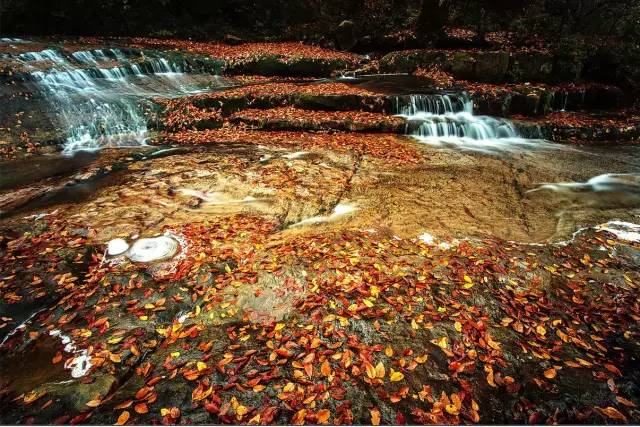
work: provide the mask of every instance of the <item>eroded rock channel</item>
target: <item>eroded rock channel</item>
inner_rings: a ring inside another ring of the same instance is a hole
[[[638,125],[618,126],[619,105],[593,113],[594,102],[544,101],[558,90],[547,84],[526,88],[526,104],[515,93],[496,110],[498,92],[464,79],[444,86],[430,78],[404,75],[359,75],[372,69],[364,57],[302,45],[272,44],[219,45],[136,39],[98,42],[2,41],[2,162],[0,166],[0,420],[6,423],[293,423],[445,423],[638,422],[640,389],[638,374],[640,230],[640,148],[636,145]],[[382,71],[401,72],[399,59],[381,61]]]

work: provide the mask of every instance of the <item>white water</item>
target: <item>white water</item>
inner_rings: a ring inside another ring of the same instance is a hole
[[[290,227],[295,227],[314,224],[331,222],[336,220],[341,217],[352,213],[356,211],[357,207],[352,204],[347,204],[339,203],[334,207],[333,211],[330,215],[326,216],[316,216],[304,219],[297,223],[291,225]]]
[[[64,346],[65,344],[64,351],[75,355],[72,359],[68,359],[63,368],[70,370],[72,378],[78,378],[82,377],[88,373],[92,366],[91,358],[86,349],[78,349],[75,343],[71,337],[65,335],[58,329],[49,331],[49,335],[55,337],[59,337]]]
[[[584,182],[547,183],[546,183],[535,189],[528,191],[529,193],[544,190],[550,190],[558,192],[613,192],[634,193],[640,196],[640,175],[636,174],[617,174],[609,173],[596,176]]]
[[[466,94],[455,95],[439,94],[419,94],[415,95],[400,96],[395,99],[395,107],[397,115],[408,120],[407,132],[421,142],[438,147],[453,148],[490,153],[495,153],[518,150],[551,145],[538,140],[522,138],[515,127],[509,120],[484,116],[477,116],[473,114],[473,103]]]
[[[70,154],[80,150],[95,150],[100,148],[144,145],[148,137],[147,117],[143,113],[144,102],[151,97],[175,97],[204,91],[203,85],[189,77],[181,64],[175,64],[160,56],[149,57],[139,54],[135,60],[120,49],[104,49],[74,52],[67,57],[59,51],[49,49],[38,52],[23,53],[16,58],[29,69],[29,77],[50,103],[62,127],[67,133],[64,154]],[[221,86],[218,76],[212,76],[210,83]]]

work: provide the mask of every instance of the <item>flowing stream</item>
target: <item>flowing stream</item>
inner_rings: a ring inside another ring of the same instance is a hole
[[[485,116],[478,116],[473,114],[473,103],[466,93],[458,94],[415,94],[395,97],[395,114],[407,120],[407,132],[421,142],[438,147],[451,148],[490,153],[514,151],[544,147],[557,149],[557,145],[547,144],[540,139],[529,139],[521,137],[515,125],[510,120]]]
[[[148,125],[149,117],[147,100],[154,97],[173,97],[182,96],[225,85],[224,80],[217,76],[208,75],[206,81],[191,73],[193,69],[185,62],[173,61],[157,53],[117,49],[102,49],[79,51],[68,54],[51,48],[37,52],[22,53],[15,58],[27,71],[23,78],[35,85],[51,105],[51,109],[60,125],[67,132],[64,153],[69,154],[82,150],[94,150],[106,147],[139,146],[145,144],[149,133]]]

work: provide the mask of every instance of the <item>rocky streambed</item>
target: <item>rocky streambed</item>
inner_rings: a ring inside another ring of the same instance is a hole
[[[0,420],[6,423],[137,424],[241,423],[245,424],[564,423],[629,423],[639,421],[640,381],[638,375],[640,228],[640,157],[633,111],[593,94],[598,84],[581,83],[585,97],[558,102],[566,87],[556,82],[521,83],[508,97],[493,86],[453,73],[451,86],[424,76],[338,76],[372,70],[363,57],[294,44],[225,45],[151,40],[14,41],[2,46],[7,64],[30,52],[56,51],[64,60],[25,73],[76,73],[90,80],[68,96],[77,101],[88,84],[110,108],[112,121],[70,120],[52,110],[51,93],[8,68],[3,75],[4,116],[3,161],[0,165]],[[69,123],[87,131],[90,151],[78,151],[78,139],[66,127]],[[122,110],[144,120],[123,130],[118,125]],[[116,94],[124,90],[137,92],[131,105]],[[108,48],[127,55],[122,60]]]

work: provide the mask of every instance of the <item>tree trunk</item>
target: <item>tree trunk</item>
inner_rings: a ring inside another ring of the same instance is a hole
[[[443,29],[448,20],[449,11],[447,0],[422,0],[421,8],[417,24],[417,34],[422,37],[429,35],[436,35],[442,32]]]

